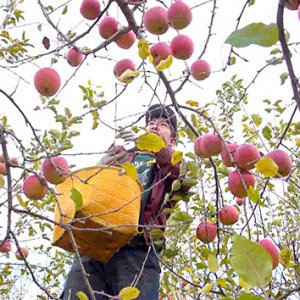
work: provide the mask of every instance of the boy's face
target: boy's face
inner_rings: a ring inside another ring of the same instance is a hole
[[[167,119],[163,117],[159,117],[161,118],[154,118],[147,123],[146,130],[148,132],[153,132],[160,136],[164,141],[167,147],[168,146],[174,146],[176,143],[176,138],[174,137],[172,137],[171,130],[171,126]]]

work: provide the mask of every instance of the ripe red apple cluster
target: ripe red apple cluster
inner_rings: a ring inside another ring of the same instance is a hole
[[[26,258],[28,257],[29,253],[29,252],[28,248],[24,247],[20,247],[20,251],[18,250],[15,251],[15,257],[19,260],[23,260],[23,257]],[[10,253],[12,249],[12,245],[11,241],[7,240],[6,241],[5,240],[0,248],[0,253],[2,253],[6,254]],[[22,255],[23,253],[23,256]]]
[[[7,172],[6,167],[6,162],[2,153],[0,156],[0,174],[2,175],[6,175]],[[18,166],[19,164],[18,159],[15,157],[13,157],[9,159],[9,164],[12,166]]]
[[[255,177],[250,171],[261,157],[261,154],[255,145],[249,144],[245,144],[239,145],[235,143],[226,143],[216,134],[207,133],[205,135],[197,137],[194,142],[194,151],[197,156],[203,159],[220,154],[223,164],[228,167],[235,167],[235,170],[230,172],[228,179],[228,184],[230,192],[236,197],[236,205],[243,205],[244,199],[247,195],[248,188],[255,185]],[[292,160],[288,153],[278,148],[267,153],[264,157],[270,157],[278,166],[277,177],[285,177],[292,171]],[[196,230],[196,237],[204,243],[210,243],[217,237],[217,225],[209,220],[201,221]],[[225,205],[218,213],[218,217],[221,223],[226,226],[235,224],[239,218],[239,213],[236,207],[232,205]],[[258,242],[272,257],[273,261],[273,268],[277,267],[279,260],[279,252],[275,244],[270,239],[264,239]]]
[[[69,167],[67,162],[65,158],[61,156],[55,156],[57,157],[47,158],[43,161],[42,170],[43,176],[37,175],[36,174],[27,176],[23,183],[23,191],[26,196],[30,199],[35,200],[39,200],[45,197],[48,191],[47,182],[55,185],[59,184],[63,182],[67,179],[69,171]]]

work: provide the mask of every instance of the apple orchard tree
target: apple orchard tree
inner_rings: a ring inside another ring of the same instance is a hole
[[[173,162],[181,162],[181,171],[185,179],[176,181],[164,201],[177,201],[164,233],[160,228],[152,228],[153,242],[159,245],[161,235],[166,236],[166,245],[158,255],[162,265],[160,299],[300,299],[300,212],[299,159],[300,135],[299,39],[298,0],[257,1],[183,0],[172,1],[148,0],[76,0],[3,0],[0,4],[1,27],[0,34],[0,89],[1,109],[0,138],[1,142],[0,183],[1,192],[0,207],[0,299],[58,299],[74,255],[50,244],[54,225],[64,226],[71,232],[71,225],[54,222],[54,207],[57,201],[56,186],[66,179],[70,171],[96,164],[122,128],[142,135],[144,114],[148,106],[155,103],[170,105],[177,113],[179,121],[177,150],[172,157]],[[136,299],[136,289],[128,287],[119,295],[111,295],[112,299]],[[72,190],[72,199],[79,210],[82,201],[80,193]],[[156,141],[149,138],[143,141],[145,149],[152,150]],[[176,193],[182,185],[191,187],[186,195]],[[126,172],[133,177],[134,170],[126,168]],[[78,299],[89,299],[83,294],[79,294]],[[75,242],[73,251],[78,255]]]

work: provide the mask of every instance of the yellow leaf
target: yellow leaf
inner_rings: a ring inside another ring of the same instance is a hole
[[[118,296],[123,300],[130,300],[135,299],[139,296],[140,292],[136,287],[129,287],[122,288]]]
[[[296,138],[296,146],[299,147],[300,147],[300,138]]]
[[[150,54],[148,58],[148,59],[151,65],[152,63],[153,65],[153,56]]]
[[[262,119],[260,115],[258,114],[253,114],[251,115],[253,123],[258,127],[259,127],[262,122]]]
[[[88,296],[82,291],[78,291],[76,294],[76,296],[79,298],[77,299],[84,300],[89,300]]]
[[[275,177],[277,174],[278,169],[278,165],[274,162],[272,158],[268,157],[263,157],[255,165],[257,170],[262,174],[267,177]]]
[[[171,55],[169,55],[166,60],[161,60],[157,66],[156,65],[156,70],[160,72],[168,68],[172,65],[173,60],[173,56]]]
[[[176,151],[172,153],[172,156],[171,161],[172,165],[176,165],[174,164],[181,162],[183,159],[183,153],[180,151]]]
[[[188,105],[192,107],[198,107],[199,105],[200,104],[196,101],[191,100],[187,100],[186,103]]]
[[[209,270],[213,273],[215,273],[219,270],[220,266],[218,261],[217,258],[213,255],[209,254],[208,257],[208,266]]]
[[[140,39],[138,43],[138,53],[142,60],[146,59],[150,54],[149,43],[150,42],[144,39]]]
[[[157,134],[151,132],[141,136],[137,139],[137,148],[142,151],[149,151],[155,153],[159,152],[161,149],[165,147],[165,144],[162,138],[157,135]]]
[[[140,73],[139,71],[135,71],[128,69],[122,73],[119,77],[116,78],[121,82],[128,84],[132,82],[134,78],[138,77]]]
[[[283,266],[284,268],[288,268],[289,265],[292,258],[292,251],[291,249],[283,248],[280,252],[280,262]]]
[[[17,200],[18,198],[19,203],[22,207],[26,207],[26,205],[22,198],[20,194],[16,194]]]
[[[179,136],[183,138],[187,136],[186,135],[184,131],[183,130],[179,130],[178,133]]]
[[[136,180],[138,176],[138,173],[136,168],[131,162],[127,162],[122,165],[122,166],[124,169],[127,175],[131,177],[134,180]]]
[[[247,290],[249,290],[252,286],[245,281],[240,277],[239,278],[239,285],[243,288]]]
[[[0,174],[0,189],[2,189],[4,187],[5,183],[3,176]]]
[[[226,288],[226,281],[227,283],[226,279],[222,278],[218,278],[216,281],[217,284],[222,288]]]
[[[200,292],[205,293],[209,293],[211,290],[213,286],[213,284],[212,283],[209,283],[205,284],[205,285],[201,290],[200,288]]]
[[[209,115],[208,111],[203,111],[203,115],[208,117]]]

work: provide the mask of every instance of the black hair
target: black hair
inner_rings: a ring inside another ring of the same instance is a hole
[[[172,137],[176,137],[177,131],[177,118],[174,112],[169,106],[165,106],[160,104],[154,104],[148,108],[145,118],[146,124],[147,125],[152,119],[157,118],[163,117],[167,119],[170,125]]]

